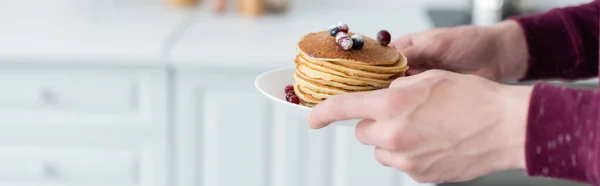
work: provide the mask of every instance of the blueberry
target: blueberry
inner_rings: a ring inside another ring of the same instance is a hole
[[[335,27],[331,27],[329,30],[329,32],[330,36],[335,37],[340,30],[336,25]]]
[[[356,34],[351,37],[351,38],[353,42],[353,44],[352,49],[359,50],[364,46],[364,41],[361,35]]]

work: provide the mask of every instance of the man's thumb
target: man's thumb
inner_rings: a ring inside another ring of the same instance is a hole
[[[409,76],[417,74],[427,69],[426,65],[427,59],[427,57],[423,51],[424,51],[422,47],[418,45],[414,45],[410,47],[409,47],[404,50],[400,52],[406,57],[408,63],[409,69],[405,74]]]
[[[424,61],[426,60],[427,56],[425,56],[424,50],[422,46],[420,45],[414,45],[400,51],[407,59],[409,66],[413,66],[417,67],[423,65]]]

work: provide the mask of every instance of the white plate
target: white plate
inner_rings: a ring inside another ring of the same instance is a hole
[[[269,71],[262,74],[257,77],[255,81],[255,86],[260,92],[282,108],[285,108],[288,112],[297,116],[307,121],[309,112],[313,109],[300,105],[294,104],[286,101],[285,96],[285,86],[294,84],[293,75],[295,72],[295,68],[283,68]],[[344,121],[340,121],[331,123],[335,125],[350,126],[355,126],[359,120],[348,120]]]

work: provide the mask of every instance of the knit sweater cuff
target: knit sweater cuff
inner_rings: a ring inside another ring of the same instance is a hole
[[[599,94],[593,91],[568,88],[539,83],[535,85],[531,97],[527,125],[525,151],[527,173],[531,176],[549,177],[589,183],[598,183],[598,164],[597,159],[600,155],[597,136],[599,131],[598,108]]]

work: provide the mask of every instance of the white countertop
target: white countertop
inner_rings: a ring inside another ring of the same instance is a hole
[[[255,20],[250,20],[240,16],[236,13],[228,13],[221,15],[215,15],[206,9],[198,11],[194,16],[195,21],[171,51],[169,60],[172,65],[177,66],[191,67],[195,66],[201,67],[236,68],[244,69],[251,68],[263,70],[292,66],[296,51],[296,43],[304,35],[310,32],[325,30],[331,25],[341,21],[347,23],[352,31],[371,37],[376,37],[376,33],[381,29],[387,29],[396,38],[408,33],[416,32],[434,27],[426,14],[425,7],[422,2],[412,1],[390,1],[374,0],[366,3],[361,7],[350,3],[365,2],[356,0],[340,1],[322,1],[307,0],[303,1],[294,1],[292,8],[283,16],[268,16]],[[336,9],[327,9],[331,6],[336,6]]]
[[[69,0],[1,0],[0,13],[0,63],[49,63],[86,64],[139,65],[164,65],[163,57],[165,43],[168,42],[174,30],[179,26],[186,16],[185,11],[176,11],[170,10],[159,1],[137,1]]]

